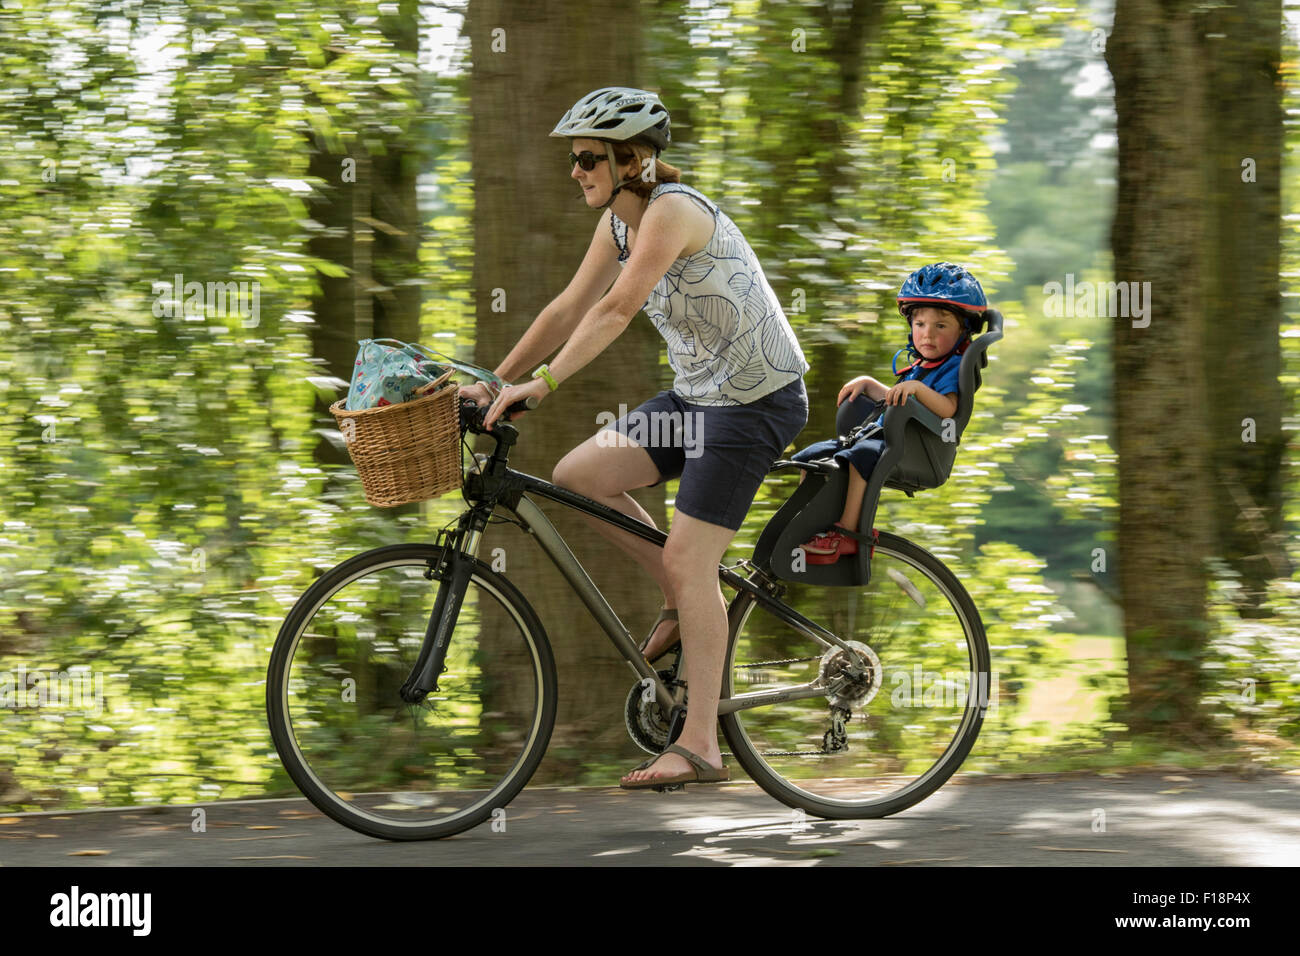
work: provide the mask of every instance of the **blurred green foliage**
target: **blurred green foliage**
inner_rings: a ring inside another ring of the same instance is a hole
[[[308,134],[323,136],[335,152],[399,143],[422,163],[424,340],[445,351],[472,357],[473,189],[466,136],[465,50],[435,47],[453,36],[423,22],[422,50],[445,54],[436,66],[392,46],[391,33],[415,24],[414,3],[143,4],[75,1],[0,8],[0,201],[0,468],[0,673],[87,667],[105,680],[104,710],[92,715],[33,705],[0,709],[0,805],[24,810],[294,793],[269,742],[262,695],[269,646],[290,604],[322,569],[395,536],[426,540],[459,511],[454,494],[397,521],[365,504],[352,470],[318,466],[311,449],[333,421],[314,419],[310,305],[317,277],[343,267],[310,257]],[[968,264],[1007,317],[949,484],[911,500],[886,492],[877,522],[935,552],[962,578],[984,615],[1004,695],[971,760],[987,770],[1035,750],[1014,720],[1027,686],[1060,671],[1062,632],[1119,633],[1096,549],[1113,550],[1115,498],[1106,322],[1047,316],[1041,284],[1066,276],[1104,282],[1113,154],[1091,142],[1107,131],[1107,91],[1082,101],[1069,90],[1089,63],[1090,11],[923,0],[889,7],[864,41],[855,117],[836,107],[849,85],[834,43],[849,26],[813,3],[656,4],[646,30],[650,69],[675,118],[671,160],[736,219],[756,250],[816,368],[808,379],[815,414],[800,442],[833,419],[835,392],[846,376],[884,373],[907,332],[892,303],[899,281],[922,262],[950,259]],[[1216,609],[1224,719],[1257,736],[1268,753],[1297,730],[1297,580],[1278,584],[1284,626],[1251,629]],[[159,315],[154,284],[184,281],[260,283],[258,314]],[[1300,379],[1295,306],[1300,209],[1292,191],[1286,238],[1288,385]],[[763,524],[794,486],[784,477],[766,483],[728,558],[747,557]],[[626,756],[585,754],[593,783]],[[1287,130],[1291,170],[1300,158],[1292,116]],[[1256,682],[1251,700],[1240,694],[1246,661]],[[1109,726],[1080,728],[1078,740],[1099,741]],[[429,7],[453,29],[456,15]]]

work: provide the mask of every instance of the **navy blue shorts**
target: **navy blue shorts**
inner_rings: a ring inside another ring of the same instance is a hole
[[[650,487],[680,476],[675,509],[696,519],[738,531],[767,472],[804,427],[808,417],[808,401],[801,378],[751,403],[733,406],[705,406],[688,403],[673,391],[662,391],[609,426],[648,453],[661,477]]]

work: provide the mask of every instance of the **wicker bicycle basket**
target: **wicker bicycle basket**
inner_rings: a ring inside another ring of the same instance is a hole
[[[461,487],[463,477],[459,425],[458,385],[451,384],[414,400],[375,408],[347,412],[341,399],[329,408],[337,421],[348,451],[361,479],[366,500],[374,506],[391,507],[426,500]]]

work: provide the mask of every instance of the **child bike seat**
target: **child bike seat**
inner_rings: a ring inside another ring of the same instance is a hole
[[[863,586],[869,582],[872,527],[880,493],[885,486],[904,491],[910,498],[917,490],[939,487],[948,480],[962,434],[972,414],[974,394],[983,382],[979,371],[987,366],[987,348],[1003,336],[1003,315],[993,308],[983,313],[989,329],[973,341],[964,354],[959,369],[959,401],[953,418],[941,420],[912,396],[901,406],[886,406],[863,397],[842,404],[837,414],[837,430],[842,436],[877,415],[885,448],[867,483],[857,534],[859,552],[828,565],[807,564],[800,546],[841,518],[848,486],[848,473],[829,458],[812,462],[777,461],[771,471],[799,468],[807,472],[803,483],[770,520],[756,544],[753,562],[783,580],[820,585]]]

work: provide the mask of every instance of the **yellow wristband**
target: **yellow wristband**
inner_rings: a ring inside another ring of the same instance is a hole
[[[545,380],[550,391],[555,391],[558,387],[558,383],[546,364],[542,364],[532,374],[532,378],[541,378]]]

